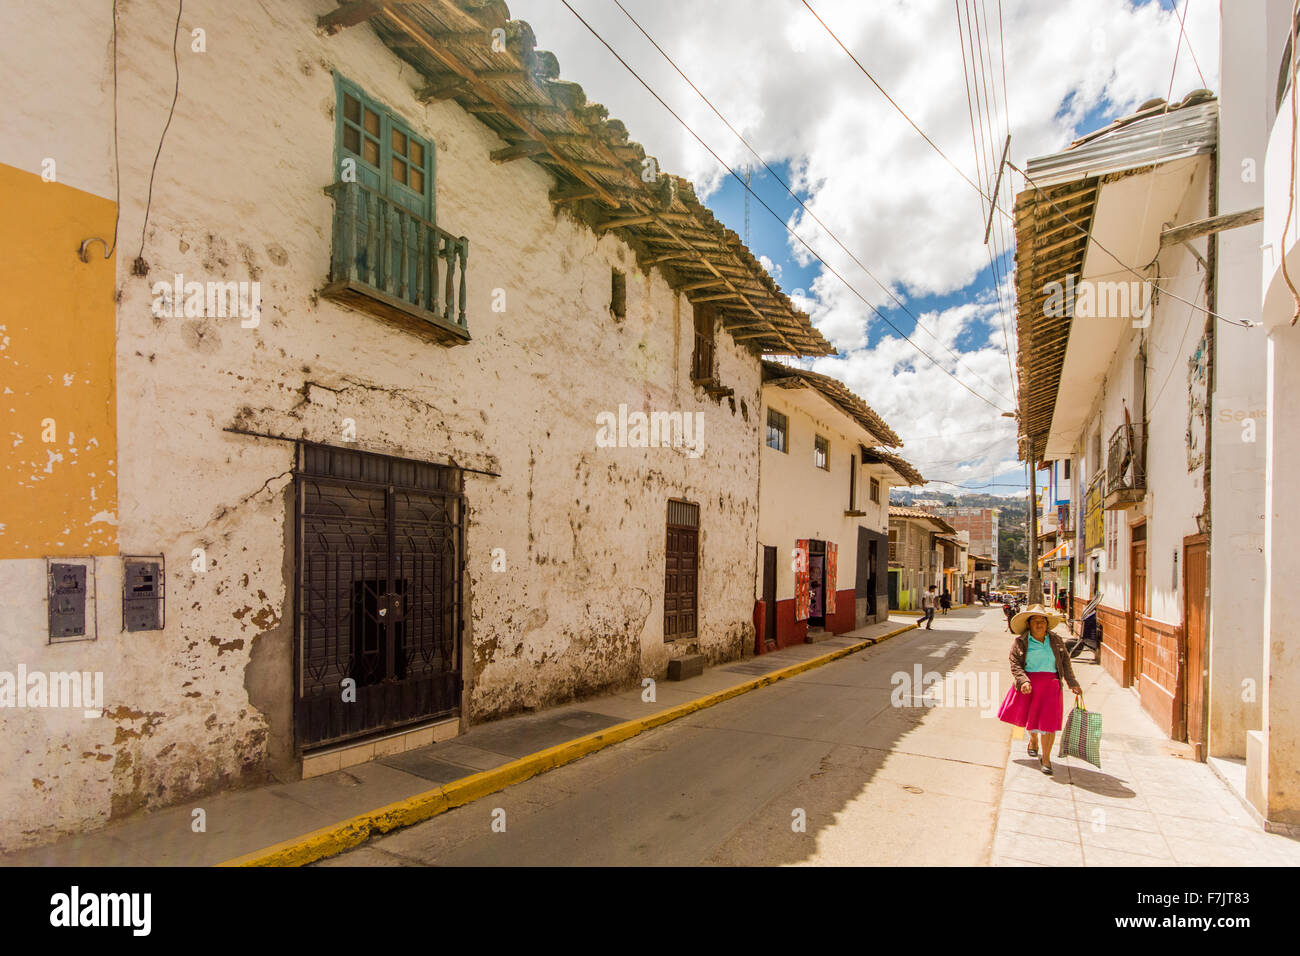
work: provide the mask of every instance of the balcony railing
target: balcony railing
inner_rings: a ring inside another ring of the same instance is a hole
[[[1105,490],[1107,508],[1123,507],[1140,501],[1146,492],[1146,432],[1145,423],[1119,425],[1109,440]]]
[[[321,295],[391,319],[401,326],[453,345],[469,340],[465,311],[468,238],[454,236],[384,195],[358,182],[336,182],[325,190],[334,199],[333,240],[329,281]]]

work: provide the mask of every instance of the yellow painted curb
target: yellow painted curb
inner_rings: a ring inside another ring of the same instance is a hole
[[[301,866],[332,856],[367,842],[372,836],[413,825],[652,729],[756,689],[831,662],[917,627],[911,623],[877,637],[801,662],[643,718],[637,718],[534,753],[496,768],[481,772],[320,829],[218,864],[222,867],[253,866]]]

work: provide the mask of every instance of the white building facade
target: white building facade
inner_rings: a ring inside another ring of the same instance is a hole
[[[34,843],[234,785],[300,778],[429,743],[476,722],[663,675],[671,658],[697,654],[720,663],[754,648],[750,575],[757,547],[763,351],[816,355],[831,351],[734,235],[696,201],[688,183],[667,175],[574,85],[502,5],[455,3],[340,8],[327,0],[277,0],[238,9],[204,0],[186,3],[179,33],[180,93],[171,112],[174,8],[151,0],[117,10],[87,4],[52,18],[38,5],[8,5],[0,15],[0,91],[13,106],[0,153],[4,262],[16,263],[2,317],[11,367],[0,549],[0,672],[101,674],[103,699],[76,708],[5,703],[2,848]]]
[[[766,429],[760,458],[759,571],[755,584],[757,650],[761,652],[802,642],[819,634],[836,634],[888,619],[888,540],[890,488],[924,483],[918,472],[888,449],[902,445],[897,435],[861,399],[836,380],[821,374],[765,361],[762,414]]]

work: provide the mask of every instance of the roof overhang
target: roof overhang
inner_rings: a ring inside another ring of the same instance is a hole
[[[1114,354],[1128,329],[1141,317],[1147,300],[1141,278],[1159,251],[1162,226],[1176,216],[1199,165],[1206,163],[1217,142],[1217,102],[1212,100],[1121,121],[1061,153],[1029,162],[1027,172],[1035,184],[1018,195],[1016,206],[1016,265],[1018,356],[1020,375],[1020,458],[1041,461],[1067,457],[1074,452]]]

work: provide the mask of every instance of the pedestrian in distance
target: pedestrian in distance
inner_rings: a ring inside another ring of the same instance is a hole
[[[936,594],[936,587],[932,585],[923,593],[921,601],[924,617],[926,629],[932,629],[932,625],[935,614],[935,610],[937,601]]]
[[[940,597],[940,606],[944,615],[946,616],[952,605],[952,600],[950,591],[945,586],[945,588]]]
[[[998,715],[1000,720],[1026,729],[1027,755],[1038,756],[1041,772],[1052,776],[1051,753],[1056,733],[1061,730],[1063,714],[1062,680],[1077,697],[1081,694],[1064,642],[1052,629],[1061,623],[1062,617],[1042,605],[1033,605],[1012,617],[1011,628],[1015,636],[1009,658],[1013,684],[1003,701]]]

